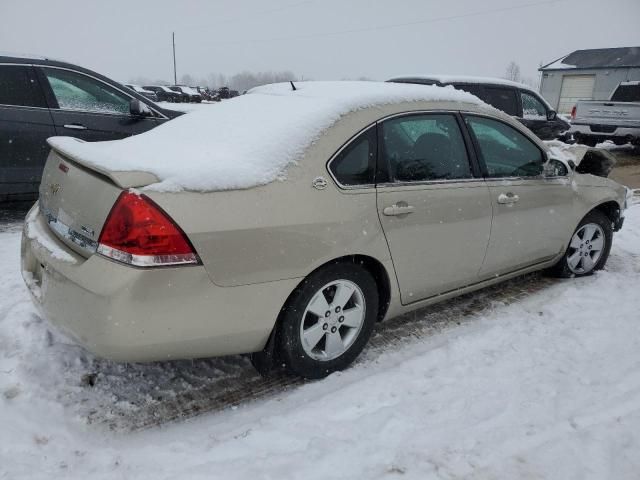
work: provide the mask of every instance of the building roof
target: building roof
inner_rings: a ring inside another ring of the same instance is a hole
[[[640,46],[630,47],[611,48],[580,50],[575,51],[552,62],[540,68],[539,71],[554,70],[589,69],[612,68],[635,67],[640,67]]]

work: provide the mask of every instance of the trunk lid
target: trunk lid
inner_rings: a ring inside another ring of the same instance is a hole
[[[86,258],[96,251],[98,238],[104,223],[112,207],[122,190],[121,186],[117,185],[113,178],[103,172],[99,172],[67,157],[54,149],[49,154],[43,173],[39,194],[39,207],[49,226],[56,236],[70,248]]]

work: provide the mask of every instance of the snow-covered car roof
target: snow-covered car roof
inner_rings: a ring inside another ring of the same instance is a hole
[[[199,95],[199,92],[193,88],[191,87],[179,85],[177,86],[185,93],[187,93],[191,95]]]
[[[388,80],[389,82],[393,82],[403,80],[423,80],[428,81],[432,80],[444,84],[456,83],[475,84],[489,84],[515,87],[527,90],[533,90],[531,87],[525,84],[504,79],[492,77],[457,75],[427,74],[414,74],[412,75],[406,75],[398,76]]]
[[[245,188],[266,184],[283,178],[288,167],[298,162],[308,147],[339,119],[348,113],[372,107],[407,102],[459,102],[465,104],[485,104],[473,95],[450,87],[444,87],[376,82],[296,82],[294,91],[290,83],[273,84],[252,89],[245,95],[182,116],[139,135],[116,141],[96,142],[81,142],[69,137],[52,137],[48,143],[64,154],[104,171],[140,171],[153,173],[160,182],[148,187],[158,191],[178,191],[182,190],[205,191]]]
[[[142,93],[152,94],[155,92],[146,89],[138,85],[129,84],[126,86],[128,86],[137,92]]]

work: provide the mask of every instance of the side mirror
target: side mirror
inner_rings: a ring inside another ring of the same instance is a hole
[[[134,116],[144,117],[152,114],[151,110],[148,108],[146,104],[135,98],[132,98],[130,102],[130,114]]]
[[[571,169],[571,170],[575,171],[576,167],[576,165],[574,161],[569,159],[568,164]]]
[[[548,112],[547,110],[547,119],[548,121],[552,121],[556,119],[557,117],[557,112],[553,110],[549,110]]]

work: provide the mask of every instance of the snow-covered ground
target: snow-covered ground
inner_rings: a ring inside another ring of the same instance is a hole
[[[369,357],[347,371],[217,413],[202,414],[182,422],[138,432],[112,431],[100,424],[87,424],[84,412],[122,403],[123,391],[153,397],[153,385],[166,396],[164,381],[191,383],[201,365],[205,375],[241,375],[250,368],[241,356],[216,362],[177,362],[160,366],[121,366],[96,360],[48,329],[31,305],[19,274],[19,234],[17,225],[0,232],[0,466],[0,478],[148,479],[327,479],[429,478],[518,479],[638,479],[640,468],[640,204],[629,209],[625,228],[616,235],[607,269],[588,278],[559,281],[510,305],[496,302],[489,309],[449,323],[426,338],[407,340],[373,359]],[[125,382],[95,380],[83,374],[97,367],[115,378],[119,373]]]

